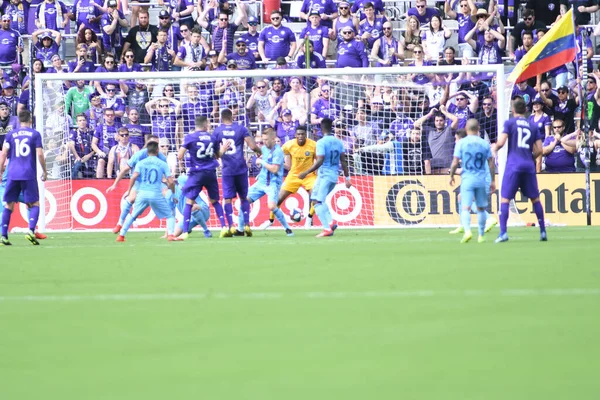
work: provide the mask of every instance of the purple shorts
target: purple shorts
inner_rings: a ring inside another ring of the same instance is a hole
[[[239,197],[241,201],[247,198],[249,182],[248,184],[248,177],[246,173],[243,174],[222,177],[223,197],[225,199],[232,199],[236,197],[236,192]]]
[[[38,183],[36,179],[24,180],[11,180],[9,179],[6,184],[6,187],[3,201],[7,203],[16,202],[19,200],[19,195],[23,192],[23,199],[25,203],[33,203],[39,201],[39,192]]]
[[[529,172],[506,171],[502,180],[501,197],[507,199],[514,199],[517,192],[520,189],[523,195],[530,199],[534,199],[539,197],[539,192],[536,174]]]
[[[194,201],[203,188],[206,188],[210,200],[219,201],[219,190],[217,176],[214,170],[210,171],[200,171],[189,174],[188,179],[182,190],[186,198]]]

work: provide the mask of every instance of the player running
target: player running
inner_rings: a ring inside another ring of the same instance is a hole
[[[219,201],[219,190],[216,170],[219,165],[217,160],[221,153],[219,147],[219,140],[208,132],[209,126],[208,118],[204,116],[197,116],[195,119],[195,131],[186,135],[183,144],[179,150],[178,157],[179,161],[183,161],[188,150],[190,153],[189,162],[188,179],[182,190],[186,198],[186,202],[183,213],[183,233],[180,237],[185,240],[188,236],[192,214],[192,210],[195,200],[204,187],[206,188],[211,202],[219,219],[222,229],[220,237],[225,237],[230,236],[230,231],[225,226],[225,219],[223,213],[223,209]],[[227,151],[228,147],[226,145],[222,150]]]
[[[140,178],[139,189],[133,206],[133,210],[132,214],[128,215],[116,241],[121,242],[125,242],[125,236],[128,230],[137,217],[139,217],[149,206],[159,219],[167,219],[167,225],[168,241],[180,241],[183,240],[174,236],[175,223],[175,219],[173,211],[163,193],[163,178],[166,179],[167,186],[174,192],[174,179],[170,171],[167,163],[158,158],[158,144],[155,140],[147,144],[147,149],[148,157],[138,163],[130,180],[128,194],[137,184],[138,177]]]
[[[310,196],[316,180],[316,173],[310,173],[303,181],[297,177],[299,173],[309,168],[314,163],[316,148],[316,142],[311,139],[307,139],[306,127],[300,126],[296,128],[295,139],[287,141],[282,147],[283,152],[285,159],[285,167],[289,172],[279,193],[277,207],[280,207],[288,196],[297,192],[303,186]],[[311,204],[309,213],[305,222],[305,228],[312,226],[312,218],[314,214],[314,208]],[[269,220],[264,222],[260,228],[265,229],[273,224],[275,217],[271,211]]]
[[[547,241],[543,208],[539,200],[539,193],[534,160],[542,154],[542,135],[533,123],[529,123],[525,116],[527,111],[525,101],[521,98],[516,98],[512,103],[512,109],[514,117],[505,122],[503,132],[498,135],[497,150],[501,149],[508,141],[508,150],[505,171],[502,179],[500,213],[500,233],[495,242],[499,243],[508,241],[507,224],[509,213],[509,203],[515,197],[517,190],[521,190],[522,194],[530,199],[540,227],[540,241]]]
[[[468,243],[472,237],[470,226],[471,214],[471,208],[474,200],[477,207],[479,233],[478,242],[481,243],[485,241],[484,237],[486,224],[486,214],[485,209],[488,204],[488,193],[495,191],[495,184],[494,180],[495,168],[494,159],[491,152],[490,144],[479,136],[479,122],[474,119],[469,119],[466,124],[467,136],[458,142],[455,148],[453,161],[450,170],[450,186],[454,185],[455,181],[454,176],[461,160],[462,160],[462,167],[460,191],[461,203],[461,222],[464,230],[464,234],[461,243]]]
[[[485,214],[486,222],[485,226],[484,233],[488,233],[493,227],[497,225],[497,221],[494,217],[490,216],[486,209]],[[463,129],[458,129],[455,134],[455,145],[457,145],[460,140],[466,137],[466,131]],[[450,234],[459,234],[464,233],[464,229],[462,225],[460,225],[453,230],[448,233]],[[488,180],[486,187],[488,200],[490,195],[489,190],[491,184],[490,175],[485,174]],[[471,211],[476,214],[478,213],[476,202],[472,203]],[[458,202],[461,203],[461,197],[459,193],[458,198]],[[457,169],[456,173],[461,174],[462,170],[459,172]],[[486,166],[487,169],[487,163]]]
[[[264,145],[261,150],[262,156],[256,159],[256,164],[262,167],[256,181],[249,190],[247,199],[250,204],[258,200],[266,194],[268,198],[268,207],[285,229],[286,236],[294,236],[294,235],[287,222],[284,215],[278,205],[277,201],[283,179],[284,163],[284,154],[280,146],[276,142],[276,133],[272,128],[268,127],[263,130],[262,138]],[[249,225],[246,224],[246,218],[240,214],[238,228],[234,234],[236,236],[243,236],[244,232],[248,236],[252,236],[252,232]]]
[[[19,195],[23,192],[23,199],[29,210],[29,230],[26,237],[33,245],[40,245],[34,232],[39,218],[39,195],[36,160],[41,164],[42,172],[41,180],[46,181],[47,173],[41,134],[37,131],[31,128],[32,122],[31,114],[27,109],[19,113],[20,128],[7,133],[0,155],[0,175],[3,175],[5,162],[9,158],[8,170],[6,186],[3,198],[5,205],[2,215],[2,235],[0,239],[0,245],[11,245],[8,239],[8,230],[15,203],[19,200]]]
[[[315,185],[312,192],[311,199],[315,204],[314,208],[324,228],[324,230],[315,237],[323,237],[332,236],[337,226],[333,220],[330,213],[329,208],[325,202],[327,196],[336,186],[338,179],[338,173],[340,160],[345,178],[345,184],[348,189],[352,186],[349,174],[347,159],[342,141],[336,138],[332,134],[332,120],[329,118],[323,118],[320,125],[323,134],[323,138],[317,142],[316,151],[317,158],[315,163],[307,170],[298,174],[299,179],[303,180],[311,173],[318,169],[318,174]]]
[[[139,188],[139,180],[130,191],[129,189],[129,194],[123,197],[120,204],[121,212],[118,223],[113,229],[113,233],[117,234],[120,232],[126,218],[130,213],[131,208],[136,198],[136,195]],[[148,150],[145,148],[133,154],[133,155],[121,169],[114,182],[111,186],[106,189],[106,193],[109,193],[116,189],[118,182],[124,178],[137,164],[139,162],[148,157]],[[146,144],[146,146],[151,142],[156,142],[158,145],[159,139],[156,135],[150,135]],[[159,151],[158,158],[162,161],[167,161],[166,157],[161,153]]]
[[[218,141],[222,143],[221,147],[222,171],[222,184],[224,203],[224,209],[229,231],[224,237],[231,237],[235,231],[233,227],[233,214],[232,199],[239,195],[241,206],[241,211],[244,217],[244,221],[245,225],[249,225],[249,216],[250,205],[247,199],[248,195],[248,169],[244,154],[244,141],[258,155],[260,155],[260,149],[256,144],[253,138],[246,127],[233,122],[233,112],[229,109],[224,109],[221,113],[221,124],[217,127],[213,133]]]

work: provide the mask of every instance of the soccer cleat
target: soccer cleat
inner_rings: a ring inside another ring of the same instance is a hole
[[[246,225],[244,229],[244,232],[247,237],[252,237],[253,233],[251,228],[249,228],[251,227]]]
[[[119,235],[116,240],[116,242],[125,242],[125,237],[121,235]]]
[[[507,242],[509,239],[507,233],[503,233],[505,234],[500,234],[495,241],[495,243]]]
[[[333,236],[333,231],[330,229],[326,229],[322,231],[322,232],[315,236],[316,237],[318,238],[322,237],[326,237]]]
[[[547,241],[548,239],[547,240],[547,235],[546,231],[544,231],[540,233],[540,241]]]
[[[180,239],[185,241],[186,240],[189,238],[189,233],[185,232],[187,233],[182,233],[179,237]],[[167,238],[168,240],[168,237]]]
[[[118,224],[113,228],[112,232],[115,234],[118,234],[120,231],[122,227],[120,224]]]
[[[461,240],[460,243],[468,243],[472,238],[472,234],[469,230],[469,232],[465,232],[464,235]]]
[[[486,240],[484,236],[478,236],[478,243],[482,243],[486,242]]]
[[[448,233],[453,235],[455,234],[459,234],[464,233],[464,228],[461,226],[458,227]]]
[[[264,230],[268,228],[273,225],[273,221],[267,220],[260,225],[258,229],[260,230]]]
[[[169,242],[174,241],[184,241],[184,239],[180,237],[176,237],[173,235],[168,235],[167,239]]]
[[[30,232],[29,230],[26,236],[26,239],[33,245],[39,245],[39,243],[35,236],[34,232],[30,230]]]
[[[487,233],[495,226],[496,226],[498,222],[497,221],[495,218],[491,217],[489,217],[486,222],[484,232]]]
[[[0,238],[0,245],[7,246],[11,246],[12,244],[8,239],[8,238],[3,236],[3,237]]]
[[[233,232],[232,236],[237,237],[241,237],[239,236],[243,237],[244,236],[244,232],[240,231],[236,229]]]
[[[330,225],[330,229],[333,233],[338,227],[338,226],[335,222],[331,221],[333,222]]]
[[[220,233],[219,237],[221,238],[232,237],[231,233],[229,229],[230,228],[227,228],[223,227]]]
[[[210,230],[206,230],[205,232],[204,230],[204,237],[207,238],[212,238],[212,234]]]
[[[304,228],[306,229],[310,229],[312,227],[313,223],[313,218],[309,216],[307,216],[305,220],[305,224]]]
[[[231,236],[235,236],[234,235],[236,231],[236,228],[232,226],[230,226],[229,229]]]
[[[286,229],[286,231],[285,232],[288,237],[290,237],[294,236],[294,234],[292,230],[290,229]]]
[[[36,234],[34,234],[36,238],[36,239],[40,240],[44,240],[47,239],[47,235],[37,232],[34,233]]]

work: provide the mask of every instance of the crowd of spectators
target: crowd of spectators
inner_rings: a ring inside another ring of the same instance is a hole
[[[153,134],[161,138],[161,151],[168,155],[173,168],[180,168],[173,156],[184,135],[193,129],[194,115],[206,115],[216,124],[222,109],[232,109],[235,121],[251,127],[254,134],[267,124],[274,127],[282,144],[293,137],[297,125],[310,125],[313,138],[320,138],[319,123],[325,117],[334,119],[335,134],[343,140],[357,174],[445,174],[451,162],[456,132],[471,118],[479,119],[482,135],[493,144],[498,134],[496,94],[498,90],[493,75],[461,73],[460,65],[518,62],[547,31],[573,4],[577,29],[577,60],[514,86],[513,95],[525,98],[533,120],[545,134],[544,157],[538,161],[538,171],[570,172],[583,169],[581,154],[584,136],[576,119],[582,103],[586,101],[591,131],[600,130],[600,74],[593,72],[593,44],[583,28],[598,9],[598,0],[527,2],[521,19],[517,16],[518,1],[500,1],[448,0],[437,3],[413,0],[401,21],[389,17],[381,0],[345,2],[303,0],[299,16],[284,15],[280,10],[271,12],[269,24],[262,24],[251,2],[225,0],[164,2],[155,22],[146,7],[130,6],[126,0],[76,0],[72,8],[57,0],[7,0],[1,5],[0,62],[3,72],[0,105],[0,142],[16,123],[14,116],[22,109],[31,108],[32,77],[39,73],[95,72],[99,78],[93,81],[50,81],[44,89],[45,141],[52,177],[64,176],[64,165],[70,165],[73,178],[115,177],[123,163]],[[239,78],[207,80],[148,81],[143,79],[111,80],[109,72],[178,71],[240,70]],[[259,69],[303,68],[316,70],[314,77],[250,79],[240,71]],[[391,66],[425,66],[456,65],[456,74],[420,73],[408,75],[377,75],[377,68]],[[320,78],[317,70],[330,66],[342,68],[373,67],[369,75]],[[26,58],[23,36],[30,34],[34,50],[29,69],[22,66]],[[592,133],[589,140],[594,169],[600,134]],[[75,44],[67,43],[63,35],[70,24],[76,31]],[[580,99],[582,69],[590,73]],[[288,21],[303,20],[302,28],[292,30]],[[29,7],[36,7],[34,24],[29,24]]]

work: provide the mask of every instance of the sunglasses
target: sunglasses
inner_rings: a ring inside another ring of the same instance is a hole
[[[185,32],[189,32],[189,29],[180,29],[180,32],[184,33]]]
[[[257,86],[257,89],[262,89],[267,87],[263,85],[264,86]]]
[[[340,10],[347,10],[350,8],[348,7],[339,7]]]
[[[228,18],[219,18],[220,21],[228,21]]]
[[[422,54],[423,52],[418,50],[417,51],[413,51],[413,54]]]
[[[131,135],[127,134],[120,134],[121,137],[128,137]]]
[[[420,9],[421,8],[425,8],[425,6],[423,5],[418,5],[415,7]]]
[[[240,43],[235,46],[239,47],[246,47],[246,44],[244,43]]]
[[[249,26],[257,26],[257,23],[248,23]]]
[[[547,92],[550,90],[548,89],[541,89],[541,92]]]
[[[171,146],[167,145],[160,145],[160,148],[168,148]]]
[[[329,93],[329,89],[322,89],[321,91],[324,93]]]
[[[174,89],[165,89],[166,92],[174,92]]]
[[[492,103],[483,103],[483,106],[492,106]]]
[[[524,18],[524,20],[530,21],[534,19],[533,17],[528,17]]]
[[[561,126],[552,126],[553,129],[559,129],[564,127],[564,125],[559,125]]]
[[[468,7],[468,4],[460,4],[460,7]]]
[[[230,69],[230,68],[233,69],[238,67],[235,65],[228,65],[227,68]]]
[[[259,141],[254,142],[258,145],[261,145],[265,142]]]
[[[106,64],[114,64],[114,61],[110,61],[106,60],[105,63]]]
[[[392,27],[383,27],[384,32],[385,31],[390,30],[392,30]]]
[[[105,113],[105,117],[115,117],[115,114],[113,113]]]
[[[272,22],[273,21],[276,21],[281,19],[281,17],[271,17]]]
[[[115,92],[116,89],[112,88],[114,89],[108,89],[107,87],[106,92]]]
[[[485,15],[480,15],[476,18],[481,19],[485,19],[488,17]]]
[[[134,55],[126,55],[125,58],[134,58]]]
[[[559,90],[558,93],[561,94],[565,94],[568,92],[564,90]]]
[[[456,98],[457,101],[463,101],[467,99],[463,97],[464,98]]]
[[[352,31],[345,31],[341,33],[345,35],[346,34],[350,34],[354,32]]]
[[[166,104],[160,104],[159,107],[162,108],[168,108],[168,105]]]
[[[171,18],[167,16],[165,17],[159,17],[159,19],[164,20],[170,19]]]

